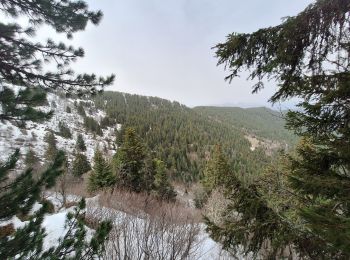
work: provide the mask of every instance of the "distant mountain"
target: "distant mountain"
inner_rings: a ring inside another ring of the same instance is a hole
[[[285,111],[279,112],[265,107],[251,108],[227,107],[219,107],[203,106],[201,107],[195,107],[194,110],[200,114],[218,122],[229,124],[236,128],[240,129],[247,134],[259,138],[268,139],[273,141],[277,141],[285,143],[292,146],[297,140],[296,136],[290,131],[285,128],[285,121],[284,119]]]

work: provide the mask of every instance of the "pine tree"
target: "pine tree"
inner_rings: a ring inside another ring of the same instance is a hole
[[[82,102],[79,102],[79,106],[78,104],[77,109],[78,114],[85,118],[86,117],[86,113],[83,105]]]
[[[59,135],[65,138],[71,139],[72,137],[71,131],[70,130],[66,124],[61,121],[60,121],[58,126],[59,128]]]
[[[265,225],[275,222],[268,217],[253,229],[239,235],[248,237],[255,232],[259,232],[261,241],[269,236],[270,241],[288,239],[284,245],[294,245],[299,254],[318,259],[346,259],[350,257],[350,188],[350,144],[349,103],[350,55],[349,26],[350,20],[349,16],[350,0],[334,0],[330,1],[318,0],[296,16],[288,18],[280,25],[259,30],[249,34],[235,33],[228,36],[227,42],[217,45],[217,54],[220,64],[226,64],[231,72],[227,79],[231,80],[243,70],[250,71],[250,78],[258,81],[252,92],[258,92],[264,85],[263,78],[275,79],[279,88],[269,101],[273,103],[297,97],[300,101],[298,110],[288,112],[286,119],[288,127],[304,138],[296,151],[296,155],[289,155],[290,164],[288,182],[287,186],[292,188],[290,195],[298,201],[297,215],[304,225],[296,225],[288,222],[281,212],[274,211],[269,201],[265,200],[257,188],[249,187],[250,191],[255,190],[254,196],[242,197],[236,190],[244,191],[245,187],[237,179],[231,187],[231,201],[247,202],[240,208],[236,208],[242,219],[249,218],[249,222],[242,222],[233,218],[223,227],[211,225],[213,233],[217,239],[223,239],[234,235],[238,230],[244,230],[246,223],[255,223],[257,208],[247,206],[252,203],[261,204],[277,222],[272,230],[257,230]],[[271,243],[275,252],[282,247],[280,243]],[[248,252],[250,240],[241,243]],[[253,250],[257,252],[263,244],[259,242]],[[282,232],[286,225],[290,231]],[[226,242],[226,246],[230,244],[235,239]],[[277,235],[273,240],[269,234]],[[318,246],[309,248],[310,244]],[[286,189],[281,185],[279,189]],[[285,235],[291,233],[295,236]]]
[[[154,162],[155,166],[154,187],[153,189],[155,193],[160,199],[170,201],[174,201],[176,197],[176,193],[170,183],[167,174],[164,162],[160,161],[162,160],[155,159]]]
[[[28,88],[19,90],[18,95],[10,88],[11,84],[7,87],[4,83],[4,87],[0,91],[0,103],[2,107],[2,111],[0,114],[0,119],[7,120],[16,121],[20,126],[24,126],[25,122],[29,120],[31,121],[38,122],[51,118],[53,113],[52,111],[48,112],[44,112],[35,108],[39,106],[45,105],[47,101],[46,96],[46,92],[40,89],[34,88]],[[0,44],[1,42],[1,35],[0,37]],[[0,62],[0,68],[2,66]]]
[[[93,94],[113,82],[114,76],[106,78],[98,78],[94,75],[81,74],[75,76],[70,67],[71,62],[84,55],[82,48],[76,49],[63,43],[56,43],[49,39],[45,44],[31,41],[39,27],[44,24],[53,28],[56,32],[65,34],[70,39],[74,33],[85,29],[89,21],[96,24],[101,20],[102,12],[90,12],[85,2],[81,1],[22,1],[2,0],[0,4],[1,15],[15,21],[4,22],[0,24],[0,43],[2,56],[0,60],[0,73],[1,77],[0,104],[1,108],[0,119],[14,121],[25,127],[25,121],[41,121],[50,118],[54,112],[45,113],[36,107],[46,105],[46,91],[51,90],[63,89],[67,95],[74,94]],[[58,247],[48,252],[42,252],[42,242],[45,234],[41,224],[48,207],[44,202],[43,208],[37,211],[27,224],[22,228],[17,229],[13,235],[8,235],[0,239],[0,259],[60,259],[67,258],[84,259],[95,258],[102,248],[103,243],[110,228],[109,223],[103,223],[88,244],[85,238],[85,234],[81,226],[70,231],[69,236],[64,237]],[[12,155],[7,163],[0,165],[0,184],[1,188],[0,201],[1,213],[0,219],[10,219],[15,215],[28,213],[39,196],[41,189],[52,187],[61,170],[64,159],[64,153],[51,150],[48,155],[53,162],[38,180],[33,180],[31,168],[14,178],[14,174],[9,178],[10,170],[14,169],[19,155],[18,151]],[[57,67],[57,71],[47,71],[42,65],[52,61]],[[54,144],[54,136],[49,138],[49,143]],[[20,90],[15,94],[13,87]],[[83,203],[79,207],[83,209]]]
[[[57,142],[54,134],[52,131],[48,131],[44,138],[44,139],[47,144],[47,148],[45,153],[45,157],[47,161],[53,161],[53,160],[57,154],[58,150],[56,145],[56,141]]]
[[[222,151],[222,149],[220,145],[216,145],[212,154],[212,156],[208,163],[207,163],[206,167],[204,171],[204,176],[202,182],[204,187],[207,192],[208,193],[209,193],[214,189],[225,184],[225,179],[229,178],[231,173],[227,160],[224,155]]]
[[[112,224],[107,221],[102,221],[89,241],[86,241],[87,232],[84,221],[84,213],[86,205],[85,201],[83,198],[79,203],[78,207],[74,208],[73,212],[68,213],[66,222],[66,226],[68,230],[62,240],[57,247],[53,247],[41,254],[40,259],[68,259],[72,258],[72,252],[74,252],[73,258],[82,260],[87,259],[95,259],[100,257],[103,253],[105,249],[104,247],[104,243],[109,233],[112,228]]]
[[[121,185],[133,191],[139,192],[145,188],[144,183],[143,174],[142,170],[144,165],[145,153],[144,147],[136,133],[133,128],[126,128],[123,143],[121,147],[118,150],[114,160],[117,165],[116,167],[118,170],[118,178]]]
[[[24,161],[26,165],[26,166],[31,168],[36,164],[37,164],[39,159],[38,158],[35,153],[32,149],[31,150],[30,148],[26,154]]]
[[[76,144],[76,148],[81,151],[86,151],[86,147],[82,134],[79,133],[77,137]]]
[[[91,167],[87,158],[84,154],[80,153],[77,153],[73,162],[72,170],[72,174],[79,177],[91,170]]]
[[[97,25],[102,16],[102,12],[90,12],[85,2],[66,1],[62,2],[56,1],[52,2],[28,1],[21,2],[5,0],[0,3],[2,14],[15,20],[20,19],[27,21],[29,26],[25,27],[10,21],[1,24],[0,43],[2,50],[3,56],[0,62],[0,71],[3,87],[0,92],[0,103],[3,108],[0,114],[0,119],[4,119],[24,122],[28,120],[36,121],[49,118],[53,112],[46,113],[34,108],[46,102],[46,90],[59,88],[72,93],[78,94],[95,93],[100,89],[113,82],[114,75],[104,78],[98,78],[94,75],[80,74],[75,76],[69,68],[71,63],[85,54],[82,48],[76,49],[63,43],[56,43],[49,39],[46,43],[37,43],[30,40],[41,25],[46,24],[52,27],[56,32],[65,34],[71,39],[74,33],[85,29],[89,21]],[[46,72],[42,68],[42,64],[53,61],[57,66],[57,71]],[[17,95],[11,90],[12,86],[23,87]]]
[[[41,189],[45,187],[49,188],[53,186],[55,178],[62,173],[61,169],[64,159],[64,154],[59,152],[52,165],[41,175],[39,180],[34,180],[32,170],[28,169],[15,179],[9,182],[9,175],[11,170],[15,167],[19,157],[19,150],[17,150],[6,163],[2,163],[0,166],[1,192],[0,197],[0,205],[2,209],[0,215],[0,220],[7,220],[18,214],[27,215],[35,202],[39,200]],[[34,252],[41,252],[41,248],[44,233],[41,227],[42,218],[46,211],[47,205],[44,204],[42,209],[36,213],[34,218],[23,228],[17,230],[13,236],[6,236],[0,240],[0,258],[3,259],[13,258],[18,254],[21,256],[27,256]]]
[[[90,191],[95,191],[102,188],[112,187],[115,185],[116,181],[116,177],[112,172],[111,168],[109,164],[105,159],[101,151],[97,149],[95,152],[94,159],[93,157],[94,164],[92,169],[93,169],[89,177],[89,182],[88,187]]]

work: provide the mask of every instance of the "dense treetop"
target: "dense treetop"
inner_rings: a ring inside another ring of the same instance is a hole
[[[227,247],[243,246],[246,253],[251,252],[258,254],[266,243],[270,243],[269,257],[281,257],[281,252],[288,247],[292,247],[300,256],[312,259],[348,259],[350,255],[350,198],[349,194],[350,184],[350,126],[349,121],[350,109],[349,105],[350,95],[350,0],[318,0],[296,16],[287,18],[278,26],[261,29],[252,33],[234,33],[228,36],[227,41],[216,46],[219,64],[225,64],[230,73],[227,79],[231,80],[244,70],[250,70],[250,78],[259,80],[252,90],[256,92],[262,88],[264,79],[274,79],[279,87],[270,100],[276,102],[291,98],[299,98],[299,109],[287,112],[287,126],[303,137],[295,152],[283,157],[277,166],[267,170],[267,174],[262,175],[259,182],[251,183],[248,188],[234,177],[227,187],[227,196],[233,206],[227,208],[225,213],[227,217],[224,225],[211,225],[212,234],[216,239],[224,241]],[[230,213],[241,214],[239,218],[230,217]]]
[[[178,103],[154,97],[146,97],[115,92],[110,92],[106,91],[101,95],[97,95],[94,100],[97,108],[104,109],[107,114],[108,120],[102,120],[112,125],[116,123],[122,124],[122,128],[117,132],[117,142],[120,146],[123,140],[122,136],[127,127],[133,127],[141,138],[146,144],[148,151],[154,151],[155,157],[162,160],[170,171],[172,177],[187,182],[198,180],[206,162],[210,157],[211,152],[216,144],[221,144],[223,151],[228,155],[230,164],[233,168],[241,170],[241,175],[247,177],[256,174],[258,169],[267,161],[266,157],[263,151],[258,149],[253,153],[250,149],[250,143],[244,136],[242,131],[225,123],[220,123],[205,116],[201,115],[192,109]]]

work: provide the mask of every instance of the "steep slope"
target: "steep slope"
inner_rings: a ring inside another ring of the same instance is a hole
[[[256,139],[266,143],[270,141],[270,145],[276,144],[277,142],[284,146],[284,144],[290,146],[294,145],[297,140],[296,136],[291,132],[285,128],[284,111],[280,112],[263,107],[255,108],[249,108],[245,109],[237,107],[204,107],[196,107],[193,109],[200,114],[218,122],[230,125],[243,131],[247,137],[252,142]]]
[[[237,173],[247,179],[259,173],[264,165],[271,160],[269,147],[261,145],[262,141],[281,142],[292,135],[283,128],[283,120],[270,114],[275,112],[263,109],[217,108],[199,108],[191,109],[177,102],[173,102],[155,97],[148,97],[108,91],[91,99],[68,99],[57,94],[49,93],[48,98],[48,105],[41,108],[45,110],[55,109],[55,114],[51,120],[42,124],[28,122],[26,130],[21,129],[14,124],[7,122],[0,122],[0,160],[5,160],[15,148],[20,148],[23,156],[31,147],[40,159],[41,163],[45,161],[44,156],[47,145],[44,140],[45,134],[49,131],[56,132],[57,147],[66,151],[68,155],[68,160],[72,160],[75,150],[77,135],[82,134],[87,147],[86,155],[91,161],[95,147],[105,150],[106,155],[113,156],[117,146],[121,144],[123,133],[126,127],[134,127],[144,142],[148,152],[164,161],[173,179],[188,182],[197,181],[200,177],[213,148],[217,144],[221,145],[229,159],[232,169]],[[59,135],[59,122],[66,124],[72,133],[72,138],[65,138]],[[259,138],[260,144],[252,149],[251,138]]]
[[[116,92],[106,92],[94,99],[97,108],[106,111],[107,118],[103,121],[122,124],[123,127],[117,136],[119,140],[124,128],[130,126],[135,128],[144,141],[149,150],[165,162],[173,177],[185,181],[191,181],[198,180],[212,149],[216,144],[220,144],[228,155],[233,169],[240,174],[247,176],[256,174],[264,163],[268,160],[262,150],[251,151],[249,141],[244,137],[245,133],[240,128],[234,128],[227,124],[222,124],[218,122],[200,114],[196,111],[178,103],[154,97],[147,97]]]
[[[47,97],[48,104],[40,108],[47,111],[54,109],[55,112],[51,120],[41,123],[26,122],[26,129],[19,128],[16,124],[6,121],[0,123],[0,161],[5,161],[15,149],[19,148],[23,159],[19,161],[18,166],[24,168],[23,161],[24,155],[27,153],[28,149],[32,149],[39,159],[42,165],[45,161],[44,156],[47,145],[44,138],[48,131],[54,131],[57,142],[57,148],[65,151],[69,160],[72,160],[72,156],[75,150],[77,135],[82,134],[87,148],[85,154],[91,160],[93,156],[95,147],[105,148],[108,154],[113,154],[114,150],[114,142],[115,138],[114,131],[119,126],[107,127],[102,130],[102,136],[87,131],[84,125],[84,117],[79,115],[77,105],[81,102],[86,102],[86,100],[67,99],[56,94],[49,93]],[[103,118],[105,112],[95,109],[92,101],[89,109],[85,109],[87,116],[90,116],[99,121]],[[65,138],[59,135],[59,122],[64,123],[70,130],[72,138]],[[72,110],[69,114],[67,111],[67,106]]]

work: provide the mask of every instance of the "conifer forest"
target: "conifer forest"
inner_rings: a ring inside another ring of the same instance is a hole
[[[1,0],[0,8],[0,259],[54,259],[153,260],[299,259],[303,260],[334,259],[350,259],[350,0],[304,0],[293,2],[285,0],[211,1],[187,0],[151,1],[41,0]]]

